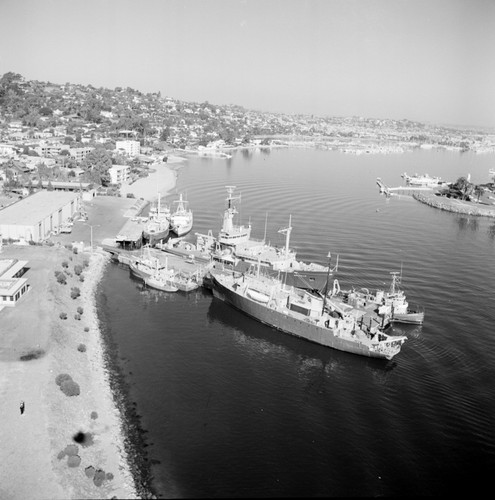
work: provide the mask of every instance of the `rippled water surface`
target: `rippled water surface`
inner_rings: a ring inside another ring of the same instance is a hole
[[[219,231],[228,185],[237,185],[241,223],[253,223],[253,237],[262,238],[265,233],[272,243],[284,245],[284,236],[277,231],[292,221],[291,245],[303,260],[325,263],[328,251],[340,259],[337,276],[342,286],[389,287],[391,271],[402,271],[404,288],[410,302],[425,306],[426,320],[423,326],[394,326],[395,331],[409,337],[400,354],[391,361],[373,360],[325,348],[275,331],[214,300],[208,291],[168,294],[143,288],[140,282],[131,279],[127,268],[111,264],[99,289],[99,312],[102,324],[118,348],[118,355],[146,434],[147,450],[158,495],[168,497],[247,497],[421,495],[476,491],[488,483],[495,464],[494,399],[495,351],[495,220],[441,212],[404,195],[387,199],[377,193],[376,176],[392,187],[402,184],[401,173],[429,173],[450,181],[471,173],[472,182],[487,182],[493,156],[427,151],[398,155],[353,156],[330,151],[280,149],[268,151],[237,152],[231,160],[192,159],[180,169],[176,191],[185,193],[195,216],[194,232]]]

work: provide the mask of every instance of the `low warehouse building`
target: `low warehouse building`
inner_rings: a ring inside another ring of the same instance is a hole
[[[80,209],[80,197],[79,193],[55,191],[39,191],[5,208],[0,211],[0,237],[4,240],[41,242],[49,236],[51,232],[58,233],[60,227]]]

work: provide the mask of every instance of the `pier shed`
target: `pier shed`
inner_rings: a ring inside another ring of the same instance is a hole
[[[53,232],[57,233],[62,225],[79,210],[81,200],[78,193],[57,191],[39,191],[5,208],[0,211],[0,236],[3,240],[30,241],[37,243],[44,240]]]

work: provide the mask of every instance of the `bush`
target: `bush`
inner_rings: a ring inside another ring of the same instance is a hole
[[[135,198],[135,195],[132,193],[127,193],[126,197],[129,198]]]
[[[67,319],[67,313],[63,312],[62,311],[59,315],[60,319],[65,320]]]
[[[78,345],[78,348],[77,348],[79,352],[86,352],[86,345],[82,343]]]
[[[89,330],[89,327],[85,326],[87,327],[84,327],[84,332],[89,332],[90,328]]]
[[[86,466],[85,472],[86,476],[90,478],[93,478],[95,474],[95,468],[92,466],[88,466],[87,468]]]
[[[70,266],[69,265],[67,261],[63,261],[62,263],[62,267],[65,269],[66,269]]]
[[[72,250],[74,254],[78,254],[78,248],[77,247],[73,247],[73,250]]]
[[[59,460],[63,459],[66,455],[65,451],[63,450],[58,453],[57,458]]]
[[[106,479],[110,481],[111,480],[115,477],[114,476],[112,473],[108,472],[107,474],[106,472]]]
[[[81,274],[79,278],[80,283],[81,282],[84,282],[85,278],[84,279],[84,275]]]
[[[65,284],[67,283],[67,279],[66,275],[62,272],[58,271],[55,272],[56,278],[58,283],[66,285]]]
[[[60,374],[56,377],[55,381],[58,386],[61,386],[62,383],[67,380],[72,380],[72,378],[69,374],[63,373],[61,374]]]
[[[80,295],[80,289],[77,287],[72,287],[71,290],[71,298],[74,299],[78,298]]]
[[[74,267],[74,272],[78,277],[81,274],[83,269],[81,265],[80,264],[76,264]]]
[[[80,314],[76,313],[74,316],[74,317],[76,320],[80,320],[81,318]]]
[[[83,261],[83,265],[84,267],[88,267],[89,265],[89,261],[88,259],[84,259]]]
[[[99,487],[99,485],[100,487],[105,479],[105,472],[102,470],[98,469],[95,473],[93,480],[94,484]]]
[[[83,309],[80,305],[77,309],[77,313],[81,315],[83,314]]]
[[[74,444],[70,444],[66,446],[66,447],[63,451],[66,455],[71,456],[77,456],[78,454],[78,446]]]
[[[78,396],[80,393],[80,388],[78,384],[71,379],[70,380],[66,380],[61,383],[60,388],[65,395],[69,397],[74,396]]]
[[[90,415],[90,418],[94,420],[96,420],[98,417],[98,413],[96,411],[92,411]]]
[[[77,467],[79,466],[81,462],[81,458],[77,455],[72,455],[68,457],[68,459],[67,463],[69,467]]]

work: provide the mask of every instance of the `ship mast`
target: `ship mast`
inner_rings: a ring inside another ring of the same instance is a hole
[[[278,231],[279,233],[286,234],[285,254],[286,258],[289,254],[289,246],[290,234],[292,229],[291,224],[291,216],[290,214],[289,221],[289,226],[286,228],[282,229]]]

